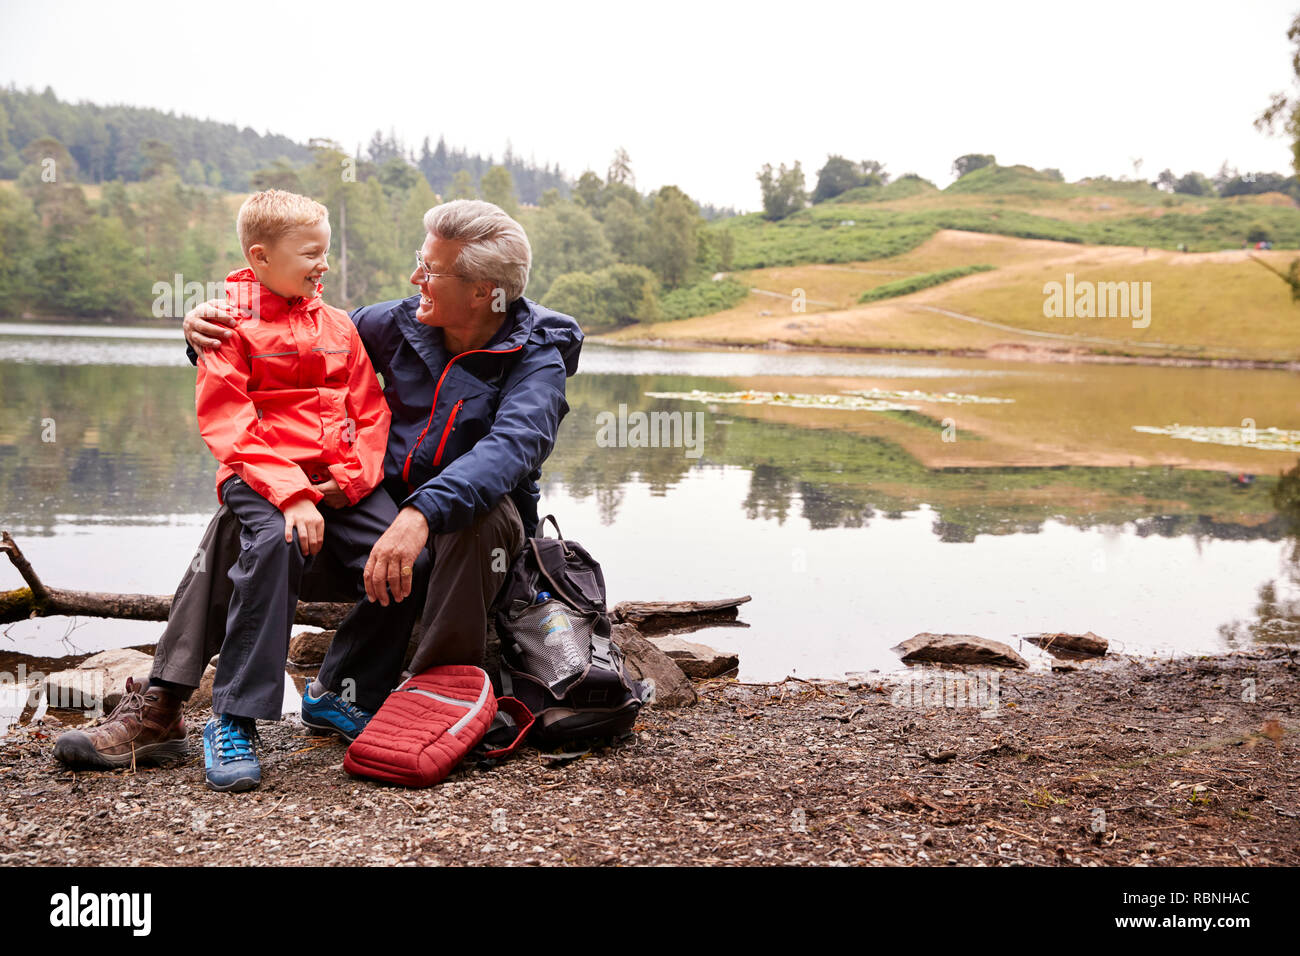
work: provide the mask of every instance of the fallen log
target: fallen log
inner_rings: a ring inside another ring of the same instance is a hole
[[[0,550],[5,552],[26,583],[26,587],[0,593],[0,625],[34,617],[61,616],[87,616],[149,621],[167,621],[173,596],[120,593],[104,593],[52,588],[43,583],[9,533],[0,531]],[[621,602],[614,607],[612,616],[615,623],[631,624],[644,633],[678,629],[693,629],[710,624],[737,626],[737,606],[752,599],[748,595],[731,599],[671,602]],[[294,623],[328,629],[336,629],[355,605],[351,603],[299,601]]]
[[[714,600],[662,602],[624,601],[614,605],[612,616],[616,622],[635,625],[643,634],[680,628],[697,628],[712,623],[724,624],[736,621],[739,605],[753,600],[750,595],[740,597]]]
[[[167,621],[170,612],[172,596],[93,592],[53,588],[44,584],[7,531],[0,533],[0,550],[5,552],[28,586],[0,593],[0,625],[35,617],[64,616],[88,616],[147,621]],[[331,602],[299,602],[294,623],[334,629],[353,608],[354,604]]]

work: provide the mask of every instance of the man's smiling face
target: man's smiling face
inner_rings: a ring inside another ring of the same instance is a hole
[[[474,313],[471,303],[475,288],[475,283],[456,274],[456,264],[464,243],[439,238],[428,234],[420,250],[421,259],[433,277],[427,276],[423,267],[416,266],[410,278],[411,283],[421,290],[421,300],[416,312],[417,321],[432,327],[460,327],[472,321]]]

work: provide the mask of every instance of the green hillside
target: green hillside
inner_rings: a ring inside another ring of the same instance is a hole
[[[862,186],[772,223],[757,213],[720,221],[708,227],[715,234],[727,234],[734,245],[733,264],[738,270],[801,264],[862,262],[906,253],[944,228],[1022,238],[1102,245],[1145,246],[1201,252],[1240,248],[1250,234],[1261,231],[1279,248],[1300,248],[1300,210],[1290,198],[1278,193],[1223,198],[1166,193],[1144,182],[1097,180],[1066,183],[1024,166],[988,166],[967,174],[941,191],[920,178],[906,177],[884,186]]]

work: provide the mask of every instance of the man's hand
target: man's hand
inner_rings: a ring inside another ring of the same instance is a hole
[[[323,519],[315,505],[309,498],[299,497],[282,510],[285,521],[285,543],[292,543],[294,529],[298,531],[300,549],[304,557],[318,554],[322,547],[325,528]]]
[[[312,487],[324,496],[320,504],[336,509],[348,507],[350,503],[346,495],[340,488],[335,479],[330,478],[322,482],[314,484]]]
[[[200,304],[186,314],[183,321],[184,336],[188,344],[197,351],[216,349],[233,334],[232,330],[236,320],[242,314],[247,314],[247,310],[242,311],[230,305],[227,301],[214,299]]]
[[[387,607],[390,593],[399,603],[411,594],[414,565],[428,539],[428,524],[423,514],[410,506],[400,509],[397,517],[372,548],[364,573],[364,583],[368,599]]]

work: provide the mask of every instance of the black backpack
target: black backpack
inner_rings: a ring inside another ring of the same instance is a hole
[[[527,714],[503,705],[486,743],[497,748],[493,755],[511,752],[526,732],[529,742],[543,748],[571,748],[630,736],[638,712],[651,691],[647,683],[631,680],[625,668],[622,652],[612,640],[604,578],[599,563],[577,542],[563,539],[558,524],[550,514],[539,523],[539,536],[528,539],[522,552],[516,557],[494,602],[491,614],[500,643],[499,696],[519,700],[527,709]],[[557,538],[547,538],[542,533],[547,520],[555,527]]]

